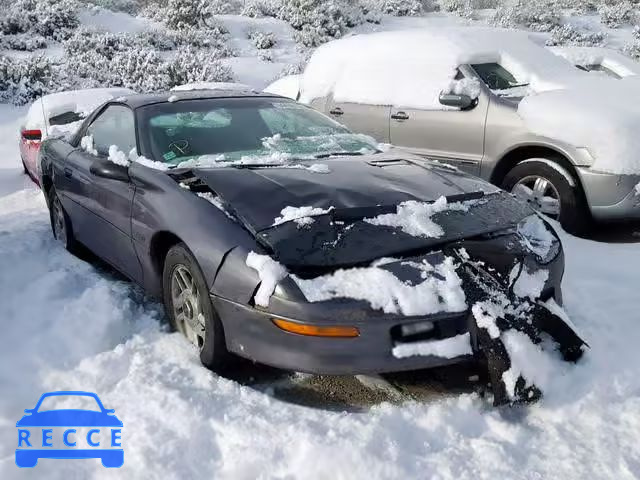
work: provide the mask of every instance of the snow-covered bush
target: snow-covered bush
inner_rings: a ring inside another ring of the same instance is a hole
[[[508,0],[505,4],[497,9],[493,18],[493,23],[498,26],[510,28],[517,27],[523,27],[542,32],[548,32],[561,25],[561,12],[557,5],[557,3],[551,0],[540,0],[536,1],[524,0]]]
[[[161,51],[166,51],[173,50],[180,47],[206,48],[211,50],[211,54],[217,58],[233,56],[234,52],[227,44],[227,33],[225,29],[205,29],[171,30],[152,30],[136,33],[137,41],[140,45],[146,45]]]
[[[373,4],[383,4],[396,5],[398,12],[407,10],[409,4],[421,3],[416,0],[360,0],[355,1],[345,0],[248,0],[242,11],[243,15],[255,17],[274,17],[289,23],[296,31],[295,38],[297,42],[309,47],[315,47],[332,39],[341,37],[348,29],[368,21],[373,22],[379,21],[379,10],[375,10]]]
[[[454,13],[464,17],[470,18],[475,16],[475,11],[483,9],[497,8],[501,4],[501,0],[439,0],[439,5],[441,10]]]
[[[623,47],[623,52],[633,58],[640,60],[640,40],[634,40],[634,41],[627,44]]]
[[[169,76],[170,87],[183,84],[201,82],[228,82],[233,81],[233,74],[231,69],[212,57],[208,51],[204,50],[195,50],[189,47],[186,47],[177,51],[177,55],[166,63]]]
[[[8,35],[0,34],[0,48],[4,49],[31,52],[38,49],[46,48],[47,44],[45,39],[41,36],[37,35],[25,34]]]
[[[364,3],[366,7],[368,2],[370,11],[371,10],[377,10],[384,14],[387,14],[397,16],[417,16],[423,13],[423,11],[429,11],[433,10],[431,2],[425,2],[421,0],[367,0],[369,1]]]
[[[205,26],[212,13],[206,0],[168,0],[164,6],[160,5],[153,5],[147,8],[147,12],[151,11],[151,16],[156,19],[163,22],[171,29],[183,30]]]
[[[631,24],[638,19],[638,13],[636,9],[637,6],[628,1],[613,1],[615,2],[606,3],[598,7],[598,11],[602,23],[611,28],[618,28],[623,25],[627,25]]]
[[[552,30],[550,39],[547,41],[547,45],[554,46],[561,46],[565,45],[576,46],[599,46],[603,45],[607,37],[606,33],[602,32],[596,32],[586,31],[570,24],[565,24]]]
[[[275,35],[271,32],[263,32],[254,30],[250,30],[247,34],[247,36],[251,41],[256,48],[260,50],[269,49],[276,45],[276,39]]]
[[[51,38],[55,40],[62,40],[68,38],[79,25],[77,14],[77,4],[72,0],[18,0],[2,7],[6,9],[0,23],[0,32],[8,35],[24,33],[36,34],[46,38]]]
[[[23,105],[32,101],[38,97],[53,91],[55,83],[54,78],[55,73],[51,62],[44,56],[29,57],[21,59],[14,59],[4,56],[0,56],[0,101],[12,103],[16,105]]]
[[[103,8],[109,10],[114,11],[118,11],[127,13],[132,14],[136,14],[140,9],[140,2],[137,0],[84,0],[87,4]]]

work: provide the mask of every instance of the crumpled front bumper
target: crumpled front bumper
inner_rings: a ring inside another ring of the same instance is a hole
[[[578,171],[592,215],[597,220],[605,221],[640,220],[640,193],[635,189],[640,182],[640,175],[624,175],[612,174],[595,171],[589,168],[579,167]]]
[[[230,351],[253,361],[288,370],[319,374],[368,374],[426,369],[470,360],[477,346],[477,340],[474,336],[475,322],[469,310],[462,312],[413,317],[386,314],[373,310],[363,301],[359,308],[350,301],[337,300],[307,304],[298,301],[272,297],[269,311],[245,305],[212,295],[212,302],[223,323],[227,346]],[[469,333],[470,347],[467,353],[459,356],[418,355],[399,358],[393,354],[393,348],[399,345],[409,345],[413,342],[436,342],[445,341]],[[319,326],[353,326],[358,328],[360,335],[354,338],[326,338],[299,335],[282,330],[273,323],[272,318],[282,318],[286,320]],[[553,261],[542,267],[550,272],[542,293],[541,300],[553,299],[562,304],[561,282],[564,271],[564,257],[561,251]],[[404,325],[415,324],[431,321],[435,326],[434,334],[427,339],[405,338],[401,332]],[[465,290],[469,307],[474,303],[473,293]]]

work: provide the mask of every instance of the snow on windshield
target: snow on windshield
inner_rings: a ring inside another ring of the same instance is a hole
[[[404,282],[380,265],[363,268],[340,269],[330,274],[307,280],[292,275],[293,279],[310,302],[318,302],[338,298],[349,298],[368,302],[371,308],[392,314],[401,314],[406,316],[425,315],[443,312],[462,312],[467,308],[465,295],[462,286],[462,281],[456,272],[456,266],[453,258],[447,256],[443,262],[433,266],[425,260],[421,262],[411,262],[411,266],[419,270],[423,281],[415,285]]]

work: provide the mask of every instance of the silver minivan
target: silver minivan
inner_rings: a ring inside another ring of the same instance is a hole
[[[403,106],[390,102],[387,90],[410,89],[412,84],[403,82],[403,76],[409,75],[429,77],[438,64],[444,62],[442,48],[434,54],[434,48],[419,48],[422,37],[393,35],[389,32],[357,36],[360,40],[346,39],[334,42],[317,50],[299,81],[299,91],[294,94],[299,100],[325,113],[351,129],[371,136],[381,142],[404,148],[417,155],[445,162],[484,178],[524,199],[541,212],[560,221],[566,230],[576,233],[584,232],[594,218],[601,221],[640,219],[640,175],[608,173],[592,168],[594,156],[585,145],[573,145],[552,136],[541,136],[531,131],[518,113],[518,105],[530,91],[528,83],[523,83],[509,67],[518,64],[518,55],[536,55],[533,65],[539,64],[570,75],[589,75],[532,41],[531,48],[512,49],[508,55],[487,53],[488,35],[486,30],[458,28],[447,31],[444,36],[449,40],[463,30],[467,45],[473,45],[473,36],[478,34],[478,61],[456,63],[455,82],[471,84],[476,88],[444,88],[436,98],[440,105],[434,108]],[[417,49],[426,57],[433,55],[438,57],[428,68],[416,69],[414,63],[421,58],[414,50],[412,63],[402,64],[402,41],[408,49]],[[359,56],[358,49],[375,59],[378,74],[366,69],[347,69],[342,68]],[[358,82],[365,86],[380,81],[378,77],[387,77],[386,88],[370,88],[366,95],[357,91]],[[503,38],[505,45],[499,47],[508,50],[513,32],[497,32],[497,39]],[[389,51],[397,50],[397,57],[376,52],[389,44]],[[348,82],[348,88],[338,87],[339,81]],[[419,80],[413,83],[416,89],[423,88]],[[313,64],[316,54],[324,58]],[[359,100],[350,102],[349,95]],[[318,78],[324,75],[339,78]],[[354,78],[362,71],[362,78]]]

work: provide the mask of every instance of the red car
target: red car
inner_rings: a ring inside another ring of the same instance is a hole
[[[100,105],[114,98],[135,93],[131,90],[123,88],[101,88],[61,92],[40,97],[31,105],[20,131],[20,140],[19,145],[24,171],[35,182],[39,185],[39,174],[38,155],[41,143],[47,136],[72,133],[78,128],[85,117]]]

